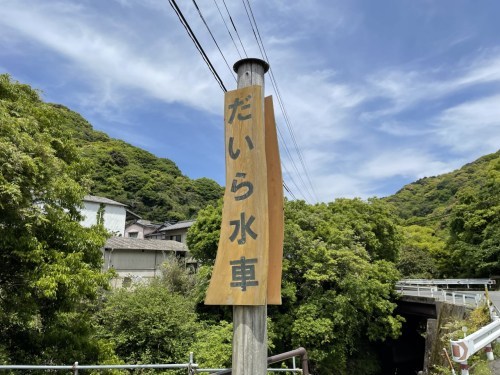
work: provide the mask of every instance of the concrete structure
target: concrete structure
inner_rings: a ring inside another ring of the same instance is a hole
[[[148,235],[154,232],[160,228],[162,224],[152,222],[147,220],[140,219],[128,224],[125,228],[125,232],[124,237],[143,239]]]
[[[139,216],[126,209],[126,205],[107,198],[89,195],[84,197],[83,202],[84,206],[81,212],[83,219],[81,223],[84,227],[89,227],[97,224],[99,219],[103,220],[104,227],[115,236],[124,236],[125,224],[127,219],[139,218]]]
[[[163,225],[154,232],[145,236],[146,238],[168,240],[180,242],[186,245],[187,241],[187,232],[190,227],[194,224],[195,220],[188,220],[184,221],[180,221],[175,223],[167,223]]]
[[[188,254],[186,246],[180,242],[167,240],[153,240],[118,237],[111,237],[106,243],[103,250],[104,254],[104,270],[113,269],[117,272],[118,276],[111,282],[114,287],[128,286],[134,282],[145,282],[161,274],[160,270],[161,264],[171,256],[175,256],[178,258],[186,259]]]

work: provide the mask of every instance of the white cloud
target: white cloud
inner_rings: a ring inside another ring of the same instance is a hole
[[[213,83],[206,79],[207,69],[203,64],[191,64],[192,52],[179,49],[179,44],[170,39],[160,38],[163,45],[145,55],[143,46],[133,44],[126,38],[120,35],[122,30],[102,19],[104,16],[91,13],[79,6],[70,6],[60,7],[59,3],[41,6],[37,3],[32,3],[30,11],[26,11],[26,4],[11,3],[9,7],[4,7],[1,22],[70,60],[88,77],[87,82],[94,81],[94,91],[106,93],[99,100],[112,103],[110,95],[121,90],[141,90],[145,94],[169,103],[178,102],[213,113],[219,109],[222,94]],[[103,91],[102,81],[107,89]]]
[[[407,137],[424,136],[432,133],[432,130],[425,128],[419,127],[419,124],[411,123],[409,122],[407,123],[395,121],[384,121],[379,127],[378,125],[378,130],[384,133],[400,137]]]
[[[425,105],[433,101],[445,98],[450,95],[455,94],[465,89],[475,86],[500,82],[500,53],[496,51],[489,51],[489,57],[480,56],[473,60],[461,65],[450,66],[437,70],[413,70],[407,71],[396,69],[383,72],[378,72],[367,77],[367,84],[366,89],[372,98],[384,98],[389,100],[390,104],[378,110],[364,114],[367,119],[377,118],[397,114],[407,109]]]
[[[435,119],[436,134],[440,143],[445,145],[457,152],[469,152],[473,151],[479,155],[499,148],[500,142],[500,95],[496,95],[470,102],[466,102],[446,110]]]
[[[322,201],[332,201],[337,198],[352,198],[359,197],[365,199],[374,196],[373,185],[371,182],[364,178],[343,173],[332,173],[319,176],[316,176],[315,181],[316,189],[317,193]]]
[[[427,176],[437,175],[449,171],[449,165],[443,162],[436,160],[429,155],[421,151],[405,149],[393,149],[388,151],[382,152],[367,162],[359,168],[359,173],[369,178],[382,179],[398,176],[409,178],[421,178]]]

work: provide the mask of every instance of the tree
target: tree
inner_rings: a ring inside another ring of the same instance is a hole
[[[485,179],[481,185],[466,188],[457,193],[457,203],[452,207],[449,227],[450,235],[447,245],[447,250],[449,254],[445,267],[445,271],[449,275],[467,277],[486,277],[500,274],[500,159],[498,158],[490,161],[485,171]]]
[[[275,332],[275,352],[282,352],[298,346],[305,346],[310,353],[313,371],[318,373],[361,374],[375,373],[377,364],[373,349],[365,340],[374,343],[397,336],[401,327],[401,319],[394,315],[394,284],[400,277],[392,261],[397,255],[401,241],[396,217],[392,213],[388,205],[378,200],[363,201],[342,199],[328,204],[309,205],[302,201],[285,202],[285,236],[283,270],[282,306],[269,306],[269,312]],[[188,236],[188,244],[195,257],[211,265],[216,255],[221,219],[221,207],[209,206],[199,213],[197,223],[191,227]],[[365,352],[363,356],[367,361],[358,360],[361,349]]]
[[[233,331],[233,324],[223,320],[217,323],[210,323],[202,322],[202,328],[196,333],[196,341],[193,346],[192,349],[195,355],[195,361],[203,368],[226,368],[231,367]]]
[[[149,285],[139,285],[132,289],[119,289],[110,294],[102,309],[97,315],[97,319],[99,327],[98,337],[113,344],[116,354],[124,361],[128,363],[185,363],[189,355],[190,348],[199,329],[192,301],[180,294],[170,292],[160,280],[155,280]]]
[[[102,227],[84,228],[79,224],[79,209],[89,186],[88,169],[66,131],[66,126],[58,108],[42,102],[37,93],[28,86],[13,82],[8,75],[0,75],[0,264],[0,332],[0,351],[12,363],[55,362],[67,362],[73,360],[91,360],[97,358],[98,346],[91,338],[90,316],[99,291],[108,284],[108,276],[101,273],[101,249],[107,236]]]
[[[197,221],[189,228],[187,238],[187,244],[193,257],[205,264],[213,265],[216,256],[220,233],[222,217],[222,200],[219,201],[217,206],[209,205],[198,212]]]
[[[397,265],[398,270],[401,272],[403,277],[408,278],[434,278],[439,277],[439,265],[446,256],[444,251],[445,241],[437,235],[435,230],[429,227],[414,225],[402,227],[403,235],[403,243]]]

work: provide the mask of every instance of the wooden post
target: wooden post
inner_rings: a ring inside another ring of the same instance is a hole
[[[267,305],[261,306],[235,306],[233,308],[233,342],[232,375],[267,375]],[[265,61],[259,59],[249,58],[238,61],[234,65],[234,69],[237,74],[237,87],[238,89],[253,85],[258,85],[262,87],[263,94],[261,98],[264,98],[264,75],[270,67]],[[264,103],[262,99],[262,108],[264,108]]]

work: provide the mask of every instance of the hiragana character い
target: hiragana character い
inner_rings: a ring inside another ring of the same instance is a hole
[[[236,149],[236,151],[234,151],[234,138],[230,136],[228,147],[229,155],[231,159],[235,160],[239,157],[240,153],[240,149]],[[248,136],[245,136],[245,139],[248,146],[249,150],[253,150],[254,147],[252,139]]]

